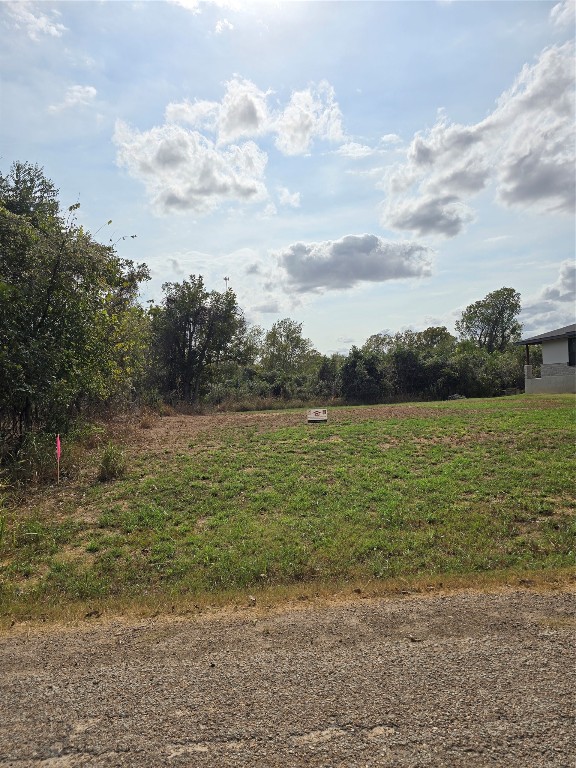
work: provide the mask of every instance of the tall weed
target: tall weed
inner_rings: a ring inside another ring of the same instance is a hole
[[[123,477],[126,471],[126,461],[124,452],[117,446],[112,443],[108,443],[103,452],[100,460],[100,464],[98,476],[98,481],[105,482]]]

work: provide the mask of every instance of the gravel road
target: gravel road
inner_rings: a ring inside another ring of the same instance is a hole
[[[468,592],[421,597],[375,598],[300,604],[265,610],[257,606],[196,616],[133,621],[96,619],[77,627],[29,627],[18,625],[0,635],[0,766],[68,766],[157,768],[164,765],[221,768],[225,766],[313,766],[321,768],[505,766],[509,768],[575,767],[576,594],[567,588],[563,592],[505,591],[493,594]]]

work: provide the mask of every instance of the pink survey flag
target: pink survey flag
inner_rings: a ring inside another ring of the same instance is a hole
[[[56,453],[57,459],[59,462],[61,455],[61,447],[60,436],[58,433],[56,440]]]

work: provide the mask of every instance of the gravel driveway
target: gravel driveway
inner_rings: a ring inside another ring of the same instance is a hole
[[[143,768],[166,766],[220,767],[224,766],[413,767],[505,766],[509,768],[574,767],[576,750],[574,723],[576,596],[572,591],[541,593],[524,590],[492,594],[464,593],[388,599],[368,598],[318,604],[310,602],[267,611],[254,607],[184,618],[156,618],[134,622],[98,619],[80,627],[39,629],[18,625],[0,635],[0,766],[135,766]]]

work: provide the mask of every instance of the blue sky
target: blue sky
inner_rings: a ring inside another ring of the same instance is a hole
[[[209,289],[224,290],[227,276],[249,321],[266,329],[285,316],[302,323],[304,333],[322,353],[344,352],[378,332],[446,325],[451,331],[463,308],[504,285],[522,293],[524,333],[534,334],[574,322],[575,34],[574,2],[532,1],[254,2],[181,0],[177,2],[47,2],[0,2],[0,170],[5,174],[14,160],[38,162],[59,189],[63,206],[80,202],[79,221],[104,242],[114,241],[121,256],[149,264],[153,278],[143,289],[142,300],[161,300],[161,285],[201,273]]]

